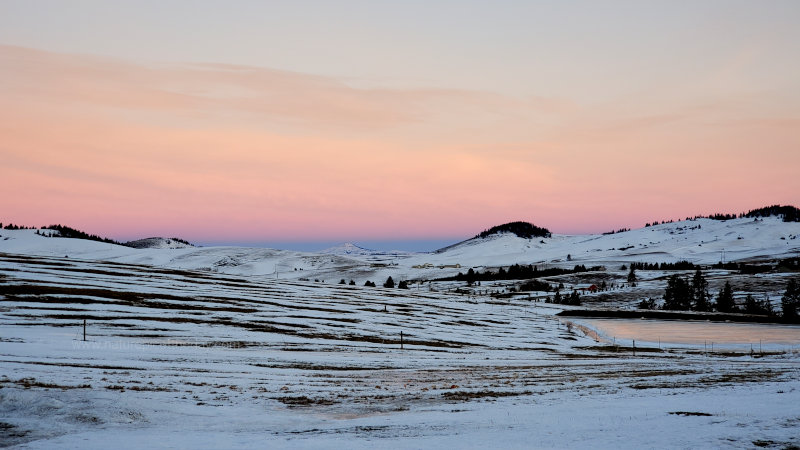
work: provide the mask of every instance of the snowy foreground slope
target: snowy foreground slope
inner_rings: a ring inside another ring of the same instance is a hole
[[[517,300],[502,301],[432,292],[350,286],[172,268],[176,261],[201,249],[153,250],[153,254],[101,244],[21,236],[4,242],[0,255],[0,445],[18,445],[24,448],[228,448],[232,447],[353,448],[397,447],[518,448],[735,448],[761,446],[780,448],[800,445],[800,356],[794,347],[764,345],[763,353],[708,351],[696,346],[638,346],[634,355],[632,342],[596,342],[577,326],[554,318],[555,305]],[[294,264],[346,264],[346,259],[316,260],[314,255],[263,251],[266,259],[291,258]],[[163,268],[134,264],[122,260],[162,262]],[[233,256],[238,249],[207,249]],[[88,334],[83,342],[83,320]]]

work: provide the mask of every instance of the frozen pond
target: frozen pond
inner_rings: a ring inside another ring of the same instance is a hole
[[[603,338],[627,341],[634,340],[642,342],[656,342],[695,345],[701,346],[712,343],[726,345],[758,344],[796,347],[800,345],[800,325],[716,322],[642,319],[638,320],[627,319],[581,318],[573,321],[577,323],[595,329]]]

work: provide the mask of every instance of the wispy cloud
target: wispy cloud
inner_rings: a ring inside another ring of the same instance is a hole
[[[632,225],[664,215],[703,211],[799,200],[800,181],[789,173],[800,164],[798,116],[751,95],[715,95],[683,101],[658,91],[599,105],[577,99],[528,96],[512,97],[485,92],[450,89],[396,89],[356,86],[335,78],[254,67],[213,64],[140,64],[93,56],[61,54],[0,45],[0,158],[0,190],[16,194],[1,197],[0,208],[14,220],[35,223],[58,221],[128,232],[176,233],[208,239],[220,232],[256,239],[358,236],[369,238],[468,235],[503,220],[528,219],[562,231],[586,231]],[[753,184],[734,199],[718,187],[731,185],[731,176]]]

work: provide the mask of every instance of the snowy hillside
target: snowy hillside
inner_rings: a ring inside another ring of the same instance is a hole
[[[608,235],[558,235],[526,239],[507,233],[471,239],[435,253],[374,252],[349,243],[318,253],[311,253],[246,247],[160,248],[136,249],[99,242],[64,238],[46,238],[35,234],[35,230],[0,230],[0,252],[34,255],[61,256],[142,264],[185,269],[194,269],[241,275],[276,275],[281,278],[337,280],[341,278],[353,279],[360,284],[367,280],[383,280],[389,276],[399,279],[429,279],[452,275],[468,268],[508,266],[514,264],[529,264],[570,267],[576,264],[607,265],[629,262],[675,262],[681,260],[710,265],[719,261],[748,261],[776,259],[800,255],[800,222],[783,222],[779,217],[743,218],[724,221],[701,219],[664,224]]]
[[[664,224],[613,234],[585,235],[562,235],[554,234],[549,238],[543,237],[524,239],[510,233],[492,235],[485,238],[474,238],[455,245],[436,253],[418,256],[418,261],[426,261],[436,264],[459,263],[463,266],[508,265],[516,263],[537,264],[614,261],[670,262],[680,260],[686,260],[697,263],[710,264],[721,260],[734,261],[797,255],[800,250],[800,222],[784,222],[775,216],[761,219],[742,218],[725,221],[701,219]]]
[[[196,247],[181,245],[170,246],[156,245],[151,248],[134,248],[88,240],[63,238],[49,238],[38,235],[35,230],[0,230],[0,252],[30,255],[67,257],[72,258],[142,264],[181,269],[192,269],[244,275],[273,275],[297,278],[318,276],[322,273],[337,273],[366,263],[341,256],[247,247]]]

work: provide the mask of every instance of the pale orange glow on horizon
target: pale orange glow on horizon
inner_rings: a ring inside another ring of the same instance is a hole
[[[477,91],[434,89],[359,89],[333,78],[250,67],[219,65],[143,65],[106,58],[55,53],[0,45],[0,157],[1,221],[37,225],[60,222],[109,236],[175,235],[200,240],[410,239],[470,236],[494,224],[523,219],[562,233],[600,232],[623,227],[639,227],[647,221],[718,212],[738,212],[774,203],[799,204],[800,122],[792,102],[767,93],[758,98],[713,94],[690,103],[652,92],[641,101],[629,99],[612,104],[590,104],[578,98],[519,98]]]

